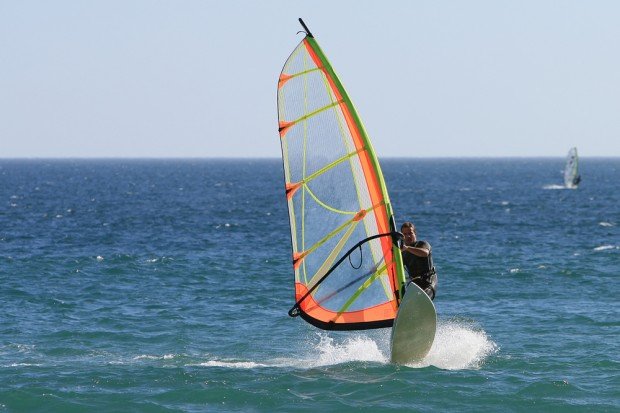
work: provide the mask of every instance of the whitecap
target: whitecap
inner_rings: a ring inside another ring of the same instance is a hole
[[[595,246],[594,251],[601,251],[613,249],[618,248],[612,245],[601,245],[603,246],[596,247]]]
[[[29,352],[34,351],[35,347],[35,345],[27,344],[16,344],[16,346],[19,352],[21,353],[25,352]]]
[[[599,225],[605,227],[610,227],[615,226],[615,224],[610,222],[599,222]]]
[[[43,366],[42,364],[34,363],[13,363],[9,365],[5,365],[4,367],[39,367]]]
[[[552,184],[548,185],[544,185],[543,188],[543,189],[550,190],[561,190],[566,189],[566,187],[562,185]]]
[[[145,360],[143,359],[150,360],[169,360],[174,358],[176,356],[173,354],[166,354],[162,356],[150,355],[140,355],[133,358],[135,360]]]
[[[198,366],[207,367],[223,367],[237,369],[250,369],[260,367],[270,367],[265,364],[248,361],[226,361],[212,360],[206,362],[197,364]]]

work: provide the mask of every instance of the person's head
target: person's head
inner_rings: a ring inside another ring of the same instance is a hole
[[[401,232],[404,236],[404,241],[405,245],[410,245],[416,242],[417,239],[417,235],[415,226],[412,222],[406,221],[408,222],[404,222],[401,226]]]

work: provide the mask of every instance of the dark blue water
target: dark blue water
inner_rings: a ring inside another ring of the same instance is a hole
[[[561,188],[563,159],[382,160],[382,165],[398,222],[414,220],[420,236],[431,243],[441,279],[436,304],[440,323],[432,351],[419,366],[389,365],[389,330],[338,333],[318,331],[300,319],[290,319],[286,313],[294,301],[289,236],[280,160],[0,160],[0,412],[336,411],[620,411],[620,281],[620,159],[581,159],[582,184],[576,191]]]

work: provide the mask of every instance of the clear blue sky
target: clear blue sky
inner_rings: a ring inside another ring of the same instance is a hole
[[[581,156],[620,156],[620,1],[476,1],[268,1],[173,1],[137,0],[65,1],[0,0],[0,157],[280,157],[275,86],[283,63],[301,38],[297,17],[302,17],[314,33],[354,101],[380,157],[541,156],[565,156],[570,146],[578,146]]]

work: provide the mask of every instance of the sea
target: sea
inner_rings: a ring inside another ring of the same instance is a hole
[[[381,164],[398,223],[414,220],[419,237],[431,243],[439,278],[437,297],[438,328],[431,351],[423,361],[412,365],[394,365],[389,362],[389,329],[345,332],[325,332],[286,314],[294,302],[289,228],[281,159],[0,159],[0,412],[589,412],[620,412],[620,158],[584,158],[580,160],[581,183],[578,189],[563,188],[564,158],[382,159]]]

